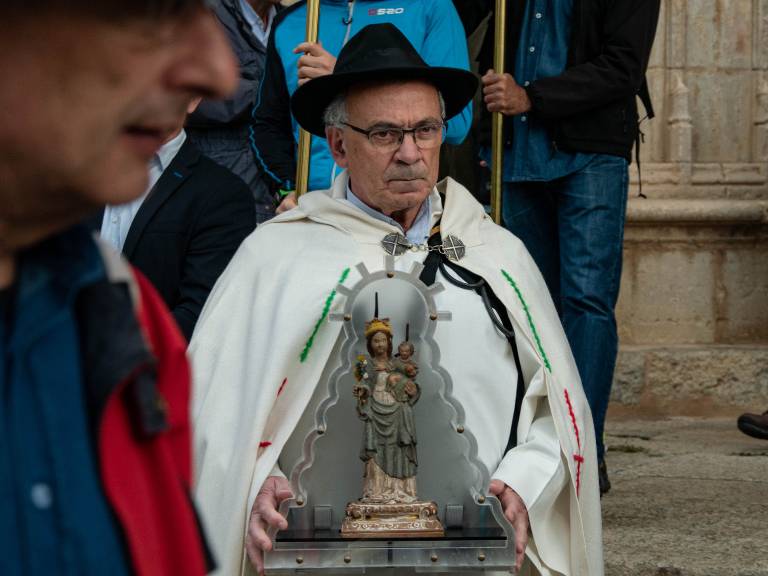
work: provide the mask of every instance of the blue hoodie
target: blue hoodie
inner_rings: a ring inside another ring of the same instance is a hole
[[[324,48],[336,56],[350,37],[369,24],[389,22],[397,26],[429,65],[469,69],[469,61],[464,29],[451,0],[321,0],[320,19],[318,37]],[[250,139],[257,161],[278,187],[287,190],[295,189],[296,154],[299,127],[290,113],[290,97],[298,86],[297,62],[301,55],[293,53],[294,48],[304,40],[306,29],[306,2],[299,2],[283,12],[275,19],[267,51],[267,61],[258,99],[254,110]],[[312,136],[309,190],[329,188],[338,171],[324,138]],[[471,103],[463,112],[447,122],[446,143],[459,145],[466,137],[472,122]]]

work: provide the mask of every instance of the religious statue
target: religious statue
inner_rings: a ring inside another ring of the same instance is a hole
[[[417,497],[416,478],[418,465],[416,428],[413,409],[422,392],[415,380],[419,368],[413,359],[415,348],[407,339],[399,345],[397,357],[393,358],[393,334],[389,319],[375,318],[366,324],[365,336],[368,355],[358,356],[354,374],[356,381],[352,391],[357,401],[357,413],[363,424],[363,437],[360,457],[364,464],[363,498],[348,504],[341,534],[350,538],[443,536],[443,528],[437,517],[437,505],[433,502],[420,502]]]

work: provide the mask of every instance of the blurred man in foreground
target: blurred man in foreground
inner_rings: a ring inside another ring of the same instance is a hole
[[[103,204],[129,202],[142,193],[147,183],[147,163],[162,143],[162,134],[183,116],[190,96],[224,96],[234,88],[236,70],[227,42],[203,4],[195,0],[74,1],[36,0],[31,3],[7,0],[0,9],[0,65],[7,79],[0,88],[0,413],[0,541],[0,572],[3,576],[50,574],[104,575],[145,574],[204,574],[207,565],[204,544],[189,497],[190,467],[188,410],[189,376],[182,338],[152,287],[77,223]]]

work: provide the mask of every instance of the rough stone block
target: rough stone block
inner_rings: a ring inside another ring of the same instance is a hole
[[[633,405],[639,402],[643,389],[645,378],[645,354],[637,352],[621,350],[618,355],[610,401],[625,405]]]
[[[726,192],[726,196],[731,199],[742,200],[759,200],[768,201],[768,186],[752,186],[737,185],[733,186],[728,186]]]
[[[617,310],[619,318],[619,332],[623,342],[627,344],[654,344],[713,343],[715,336],[715,324],[713,316],[715,301],[711,254],[691,249],[639,244],[626,247],[622,289]]]
[[[755,12],[753,20],[755,30],[753,34],[753,68],[768,70],[768,0],[755,0]]]
[[[669,163],[649,163],[643,165],[642,172],[643,184],[652,186],[665,185],[676,185],[680,183],[680,178],[681,168],[679,164]],[[638,175],[637,170],[630,169],[630,182],[637,183],[638,179]]]
[[[733,184],[765,184],[768,176],[768,170],[764,163],[736,163],[732,164],[727,164],[723,165],[723,172],[726,183]]]
[[[750,69],[752,64],[753,0],[694,0],[688,2],[687,25],[687,66],[719,68],[724,69]]]
[[[750,405],[760,407],[768,405],[768,347],[751,348],[713,347],[706,349],[672,349],[649,352],[646,356],[646,370],[645,391],[661,403],[665,400],[698,402],[704,400],[709,400],[716,404],[741,406]]]
[[[718,184],[724,182],[723,167],[721,163],[698,163],[693,165],[692,178],[692,183],[698,185],[704,184],[705,185]]]
[[[711,162],[716,163],[735,162],[748,163],[752,157],[752,147],[749,135],[752,130],[751,112],[754,98],[753,87],[753,72],[745,70],[700,70],[696,69],[686,72],[686,79],[690,94],[690,111],[694,128],[693,139],[693,157],[695,162]]]
[[[722,265],[721,289],[724,295],[717,331],[717,340],[724,343],[768,342],[768,243],[763,236],[763,241],[755,240],[754,244],[737,247],[726,251]]]

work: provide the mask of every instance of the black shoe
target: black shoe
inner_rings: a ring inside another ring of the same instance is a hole
[[[598,463],[598,469],[599,489],[601,498],[605,494],[611,490],[611,484],[608,475],[607,471],[607,467],[604,459],[600,459]]]
[[[768,410],[761,415],[747,413],[740,416],[737,421],[737,426],[743,433],[755,438],[764,439],[768,439]]]

